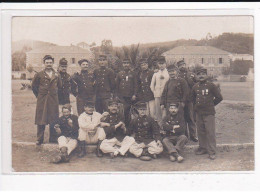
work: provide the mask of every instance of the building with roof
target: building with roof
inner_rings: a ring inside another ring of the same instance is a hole
[[[68,67],[76,67],[78,63],[79,60],[85,58],[91,60],[94,58],[93,53],[88,49],[84,49],[78,46],[70,45],[72,46],[48,46],[35,49],[32,50],[26,53],[26,67],[31,66],[37,71],[43,68],[43,57],[48,54],[51,55],[54,59],[54,68],[57,68],[59,61],[63,57],[67,59],[68,63]]]
[[[254,55],[246,54],[242,54],[232,53],[231,55],[230,53],[230,58],[232,61],[239,60],[243,60],[254,61],[253,56]]]
[[[193,68],[196,66],[202,66],[206,68],[207,68],[208,72],[209,75],[216,76],[222,74],[223,70],[230,67],[230,59],[229,57],[230,53],[220,49],[210,46],[178,46],[162,54],[165,56],[168,63],[180,61],[178,60],[184,60],[187,65],[189,68]]]

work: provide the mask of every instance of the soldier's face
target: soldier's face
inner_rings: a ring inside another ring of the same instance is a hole
[[[67,119],[68,118],[71,112],[67,109],[65,108],[64,107],[62,111],[63,117],[64,115]]]
[[[148,64],[146,63],[142,63],[141,66],[142,71],[143,70],[147,70],[148,68]]]
[[[112,104],[108,106],[108,108],[111,113],[117,113],[118,109],[118,105],[114,104]]]
[[[177,78],[178,73],[175,69],[174,71],[170,71],[168,72],[171,79],[173,79]]]
[[[140,117],[141,115],[141,117],[146,115],[146,113],[147,109],[143,108],[139,108],[138,111]]]
[[[89,65],[88,62],[84,61],[85,62],[82,62],[80,66],[81,66],[81,70],[88,70]]]
[[[84,106],[84,109],[87,114],[93,114],[94,110],[94,106]]]
[[[123,68],[127,70],[130,69],[130,63],[123,63]]]
[[[166,67],[166,63],[158,63],[159,68],[160,70],[164,70]]]
[[[169,109],[169,113],[172,115],[176,115],[178,111],[178,107],[174,106],[170,106]]]
[[[197,79],[200,81],[205,81],[206,80],[208,76],[207,77],[207,73],[203,72],[199,72],[197,75]]]
[[[67,73],[67,66],[60,66],[60,68],[59,68],[61,72],[65,73],[66,71]]]
[[[179,66],[179,70],[186,70],[186,64],[183,64]]]
[[[46,59],[44,62],[45,69],[52,69],[53,67],[53,60],[51,59]]]
[[[99,59],[99,64],[101,67],[105,67],[108,63],[108,61],[106,59],[102,58]]]

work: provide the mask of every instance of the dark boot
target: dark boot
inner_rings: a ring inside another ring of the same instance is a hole
[[[63,147],[61,148],[60,148],[62,160],[64,162],[69,162],[70,159],[67,151],[68,150],[67,147]]]
[[[102,151],[100,150],[100,146],[102,142],[102,140],[98,140],[96,153],[97,157],[102,157],[103,155]]]
[[[87,154],[86,153],[85,143],[86,145],[85,141],[79,141],[79,152],[78,157],[82,158],[83,157]]]

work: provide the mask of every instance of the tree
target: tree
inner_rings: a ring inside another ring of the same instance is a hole
[[[247,75],[249,70],[249,68],[253,68],[253,63],[252,61],[244,60],[235,60],[233,63],[232,61],[230,66],[231,68],[231,73],[237,75]]]
[[[12,56],[12,71],[20,71],[25,69],[26,65],[26,56],[25,52],[21,51],[17,51],[13,53]]]
[[[101,52],[103,52],[105,54],[111,54],[113,50],[112,41],[110,40],[106,40],[104,39],[101,43]]]

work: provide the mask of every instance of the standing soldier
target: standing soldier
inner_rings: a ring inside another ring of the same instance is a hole
[[[44,137],[45,125],[49,125],[50,133],[49,142],[56,143],[57,141],[56,133],[54,127],[54,123],[59,117],[59,108],[58,95],[57,90],[58,92],[58,87],[62,87],[61,79],[59,74],[53,70],[54,57],[47,55],[43,59],[43,64],[44,62],[45,69],[41,71],[35,75],[32,81],[32,90],[37,99],[36,112],[35,119],[35,123],[37,126],[37,139],[36,144],[39,145],[43,143]]]
[[[155,101],[153,92],[152,92],[150,87],[152,78],[154,73],[154,71],[150,70],[148,67],[148,63],[147,59],[141,59],[140,62],[141,70],[138,74],[137,81],[139,87],[138,90],[138,100],[141,101],[146,102],[148,113],[148,115],[152,117],[153,118],[155,118],[155,114],[154,116],[155,110],[154,112],[155,105]]]
[[[76,97],[77,109],[78,115],[79,115],[84,112],[84,105],[85,105],[87,101],[94,101],[95,99],[94,77],[93,73],[89,72],[88,67],[89,69],[89,61],[86,59],[82,59],[79,61],[78,62],[81,68],[81,72],[79,74],[78,72],[73,75],[72,80],[72,94]]]
[[[128,126],[131,118],[130,117],[130,111],[131,105],[135,102],[137,93],[137,84],[135,74],[130,69],[130,63],[129,59],[125,59],[123,62],[123,71],[120,71],[118,74],[116,78],[116,91],[117,95],[124,106],[124,113],[126,126]]]
[[[216,146],[215,123],[215,106],[220,103],[223,99],[222,95],[221,95],[220,91],[215,84],[207,80],[208,76],[207,75],[207,69],[202,68],[197,71],[197,75],[199,82],[194,85],[191,92],[192,96],[192,100],[195,105],[194,108],[196,112],[196,122],[198,130],[199,146],[195,153],[198,155],[209,154],[209,158],[213,160],[216,158]]]
[[[166,84],[165,85],[162,95],[161,100],[161,104],[162,108],[166,108],[167,113],[168,112],[170,103],[178,103],[180,104],[179,109],[183,109],[185,104],[187,100],[188,94],[189,89],[188,88],[187,82],[183,79],[179,77],[178,76],[178,68],[174,65],[169,65],[168,67],[168,71],[170,78]]]
[[[59,66],[58,70],[61,76],[62,85],[63,86],[58,88],[58,93],[59,105],[61,105],[70,104],[70,100],[71,82],[71,78],[69,74],[67,72],[67,60],[64,58],[62,58],[59,62]]]
[[[155,118],[161,126],[162,123],[163,113],[163,111],[160,105],[161,97],[164,87],[166,83],[169,79],[169,75],[167,70],[166,67],[166,61],[164,56],[160,56],[157,61],[159,67],[159,71],[155,73],[154,74],[152,78],[151,85],[152,86],[150,86],[155,98]]]
[[[113,70],[107,67],[108,64],[107,57],[106,55],[99,55],[99,59],[98,59],[100,67],[94,71],[94,75],[96,90],[96,111],[102,114],[105,111],[107,111],[108,105],[108,100],[113,97],[113,93],[115,89],[115,76]]]
[[[184,116],[185,120],[188,125],[190,139],[195,142],[198,142],[196,126],[194,119],[194,115],[193,104],[191,101],[191,95],[190,95],[192,87],[193,87],[195,83],[194,83],[192,74],[191,73],[186,67],[186,63],[182,60],[178,62],[177,65],[179,69],[179,77],[185,79],[188,85],[189,93],[187,100],[187,103],[185,104],[184,111]],[[187,136],[188,138],[188,135]]]

